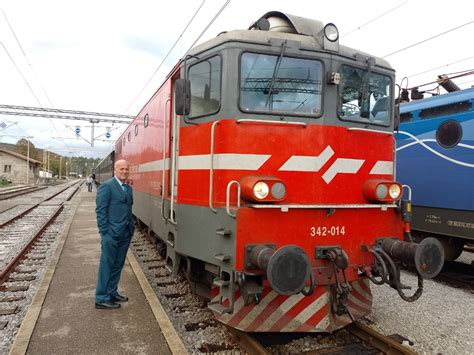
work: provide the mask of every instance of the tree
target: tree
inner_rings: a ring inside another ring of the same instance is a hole
[[[16,152],[25,156],[28,156],[28,143],[29,145],[29,157],[32,159],[38,160],[42,160],[40,156],[40,154],[37,149],[32,142],[24,138],[21,138],[21,139],[17,141],[15,150]]]

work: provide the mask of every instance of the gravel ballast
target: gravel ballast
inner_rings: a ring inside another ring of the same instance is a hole
[[[418,353],[429,354],[474,354],[474,318],[472,314],[474,307],[474,296],[469,290],[454,288],[434,280],[424,280],[424,293],[416,302],[410,303],[403,301],[395,290],[386,285],[380,286],[371,285],[373,296],[373,311],[367,318],[371,327],[387,335],[392,334],[398,334],[406,337],[415,344],[411,348]],[[418,283],[415,275],[402,271],[401,279],[403,283],[414,286]],[[474,260],[474,253],[464,252],[459,260],[469,264]],[[412,294],[413,290],[405,292]]]

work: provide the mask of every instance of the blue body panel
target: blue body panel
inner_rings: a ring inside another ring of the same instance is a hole
[[[414,205],[437,208],[474,211],[474,88],[473,88],[415,101],[401,105],[400,110],[401,114],[408,113],[412,114],[410,121],[401,123],[399,131],[396,135],[397,143],[397,180],[404,184],[410,185],[413,191],[412,200]],[[461,141],[454,148],[445,148],[439,145],[436,140],[436,129],[447,120],[459,121],[463,132]],[[453,104],[459,102],[470,102],[469,108],[460,112],[434,117],[419,117],[422,110]]]

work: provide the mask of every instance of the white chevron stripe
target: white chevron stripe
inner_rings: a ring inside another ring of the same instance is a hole
[[[274,298],[278,296],[278,294],[274,291],[270,291],[264,298],[260,300],[259,304],[254,307],[239,323],[237,327],[240,329],[244,329],[248,327],[261,313],[265,308]]]
[[[294,331],[302,324],[309,320],[312,316],[329,302],[329,292],[324,292],[320,297],[315,300],[293,319],[284,327],[283,327],[281,331],[286,332]]]
[[[355,174],[360,168],[364,162],[364,160],[354,159],[338,158],[329,168],[324,174],[323,178],[328,185],[336,175],[340,173],[349,174]]]
[[[218,170],[258,170],[272,155],[256,154],[225,154],[214,154],[213,169]],[[178,156],[178,170],[209,170],[211,167],[210,154],[203,155],[198,155]]]
[[[377,161],[377,162],[373,167],[369,174],[374,174],[389,175],[393,174],[393,162],[391,161]]]
[[[294,171],[315,172],[319,171],[324,164],[334,155],[333,149],[328,145],[319,156],[301,156],[295,155],[291,157],[280,167],[279,171]]]
[[[267,330],[273,326],[285,313],[301,300],[305,296],[300,293],[289,297],[279,306],[277,311],[272,313],[255,331],[263,331]]]

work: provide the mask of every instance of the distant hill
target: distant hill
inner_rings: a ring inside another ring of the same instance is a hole
[[[86,176],[92,172],[102,159],[98,158],[75,157],[63,156],[53,152],[49,151],[49,168],[53,173],[53,175],[58,175],[60,170],[59,165],[62,157],[61,170],[63,175],[66,171],[73,173],[73,172],[79,175]],[[27,154],[27,141],[22,142],[22,144],[0,143],[0,148],[8,150],[26,156]],[[35,147],[33,143],[30,142],[30,158],[43,162],[47,161],[44,155],[44,149]],[[46,164],[43,168],[46,168]],[[69,165],[65,164],[68,162]]]

